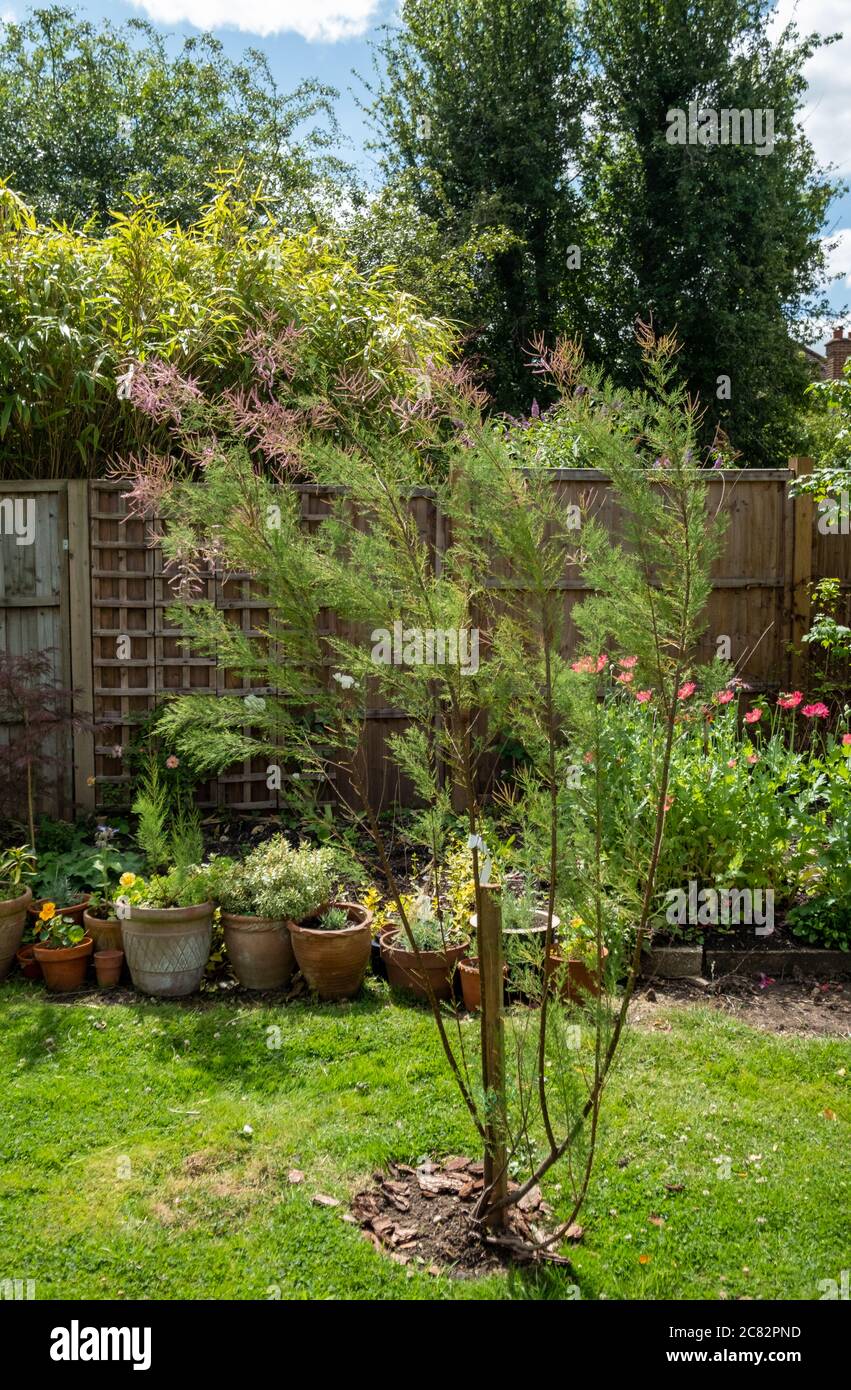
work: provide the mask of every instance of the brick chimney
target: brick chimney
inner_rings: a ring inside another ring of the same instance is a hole
[[[842,379],[844,363],[851,354],[851,338],[845,338],[843,327],[834,327],[833,337],[827,344],[825,350],[828,365],[827,374],[828,379]]]

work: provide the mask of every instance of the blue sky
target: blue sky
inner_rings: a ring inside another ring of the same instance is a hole
[[[167,33],[190,34],[203,27],[212,30],[234,57],[250,44],[264,50],[277,80],[286,91],[306,77],[316,76],[340,90],[337,112],[347,148],[342,152],[368,176],[372,159],[363,149],[366,130],[352,90],[361,88],[352,74],[354,68],[367,76],[371,68],[370,41],[382,23],[392,22],[398,10],[397,0],[111,0],[78,0],[77,7],[93,18],[106,17],[117,23],[135,14],[149,19]],[[844,40],[816,53],[807,72],[810,88],[803,118],[821,161],[834,163],[841,178],[851,180],[851,0],[777,0],[775,22],[781,25],[794,17],[802,30],[830,34],[846,28]],[[831,269],[843,277],[830,288],[831,305],[838,306],[851,300],[851,194],[847,194],[832,206],[824,235],[840,243],[831,256]],[[0,16],[20,17],[28,7],[23,0],[0,0]]]

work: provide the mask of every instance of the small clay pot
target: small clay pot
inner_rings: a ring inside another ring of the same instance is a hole
[[[59,916],[82,925],[83,920],[91,895],[86,893],[81,901],[71,906],[62,906],[56,905],[55,915]],[[32,902],[27,911],[31,917],[37,920],[43,904],[49,900],[41,898]]]
[[[567,1002],[582,1003],[588,996],[599,997],[601,990],[601,976],[608,953],[608,948],[602,947],[601,954],[601,969],[591,966],[579,958],[566,958],[555,952],[551,953],[549,964],[548,977],[556,977],[561,979],[560,994],[561,999]]]
[[[448,999],[452,998],[454,970],[469,948],[469,939],[465,938],[460,944],[447,947],[440,951],[420,951],[419,956],[397,944],[401,933],[399,928],[390,928],[381,935],[381,947],[387,970],[388,981],[392,987],[408,991],[425,1000],[429,998],[426,980],[430,983],[432,992],[437,999]]]
[[[284,920],[250,915],[229,914],[222,912],[221,920],[226,948],[235,974],[242,987],[254,990],[270,990],[280,988],[289,983],[295,969],[295,959],[289,927]]]
[[[360,989],[370,956],[372,913],[357,903],[336,902],[329,905],[346,911],[350,923],[348,927],[335,931],[311,928],[309,923],[316,918],[304,918],[301,923],[288,923],[296,960],[300,970],[311,989],[315,990],[321,999],[338,999],[352,997]]]
[[[82,941],[70,947],[54,949],[36,944],[34,948],[35,957],[41,965],[46,985],[49,991],[59,993],[72,991],[80,988],[84,985],[87,963],[93,947],[92,939],[86,936]]]
[[[32,901],[32,894],[30,888],[26,888],[17,898],[0,901],[0,980],[4,979],[10,970],[20,943],[26,921],[27,911]]]
[[[93,940],[93,948],[95,956],[101,951],[123,951],[122,942],[121,922],[116,918],[101,918],[87,911],[83,915],[83,923],[88,934]]]
[[[35,958],[34,951],[34,945],[30,943],[23,946],[17,951],[16,956],[19,966],[24,976],[31,980],[41,980],[43,976],[41,965]]]
[[[94,960],[98,986],[102,988],[110,988],[115,986],[119,983],[124,959],[123,951],[119,949],[103,949],[94,951]]]

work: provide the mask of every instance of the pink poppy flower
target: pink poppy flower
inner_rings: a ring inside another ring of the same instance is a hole
[[[628,684],[632,682],[634,678],[632,671],[626,671],[615,674],[615,680],[619,683],[624,684]]]
[[[817,703],[807,705],[802,708],[802,714],[808,718],[828,718],[830,712],[827,706],[822,702],[815,702]]]
[[[795,709],[801,702],[803,695],[799,690],[791,693],[778,695],[777,705],[784,709]]]
[[[761,756],[755,753],[752,753],[747,756],[747,761],[748,765],[752,766],[759,762]]]
[[[744,715],[744,722],[748,724],[754,724],[761,719],[763,712],[762,708],[753,708]]]
[[[729,704],[735,697],[733,691],[723,690],[713,694],[713,700],[717,703],[723,705]]]
[[[679,699],[684,700],[690,697],[696,689],[696,683],[691,681],[683,684],[679,689],[677,693]]]
[[[179,759],[174,755],[170,755],[166,760],[166,765],[169,769],[173,769],[179,766]]]
[[[673,795],[668,795],[666,799],[664,808],[666,813],[670,810],[673,804],[675,799]]]
[[[848,733],[843,734],[841,742],[842,742],[843,746],[851,746],[851,732],[846,732]]]
[[[636,655],[619,659],[619,665],[626,670],[632,670],[637,664],[638,659]]]
[[[593,751],[589,750],[589,751],[585,753],[583,760],[585,764],[591,764],[593,761]]]
[[[652,697],[652,690],[643,690],[635,692],[636,701],[641,704],[647,703]]]
[[[732,758],[727,761],[727,766],[731,768],[735,768],[737,764],[737,759]]]

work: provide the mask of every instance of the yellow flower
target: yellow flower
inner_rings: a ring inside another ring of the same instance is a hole
[[[136,875],[131,872],[126,872],[119,878],[119,883],[122,888],[130,888],[136,881]]]
[[[43,905],[39,914],[39,919],[46,922],[54,916],[56,911],[56,905],[51,902],[45,902]]]
[[[585,924],[583,920],[579,915],[574,915],[571,919],[570,924],[571,928],[577,929]]]

